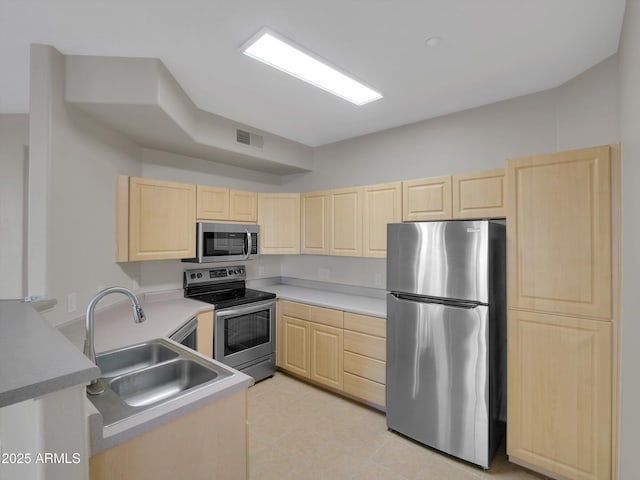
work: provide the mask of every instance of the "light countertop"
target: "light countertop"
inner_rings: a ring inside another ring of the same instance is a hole
[[[279,299],[288,300],[313,305],[382,318],[386,318],[386,300],[372,297],[340,293],[320,289],[282,284],[262,286],[259,289],[275,293]]]
[[[37,397],[72,386],[87,383],[98,375],[99,369],[93,364],[58,331],[53,327],[29,304],[18,301],[0,301],[0,407]]]
[[[99,303],[94,315],[94,341],[96,354],[98,353],[157,338],[168,338],[186,322],[200,313],[213,310],[213,306],[209,304],[184,298],[182,290],[165,292],[141,294],[138,297],[147,319],[139,324],[134,323],[131,303],[123,296],[124,301],[99,310]],[[85,329],[84,318],[63,326],[59,330],[80,349],[82,349],[85,336]]]

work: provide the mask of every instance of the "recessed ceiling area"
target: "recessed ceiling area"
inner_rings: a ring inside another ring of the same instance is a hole
[[[29,44],[40,43],[52,45],[64,54],[159,58],[198,108],[310,146],[317,146],[555,87],[617,52],[625,4],[624,0],[538,0],[533,3],[509,0],[429,0],[394,2],[390,0],[327,0],[320,2],[284,2],[280,0],[186,0],[179,2],[165,0],[97,1],[75,0],[0,0],[0,113],[27,113],[29,106]],[[382,92],[385,98],[360,107],[243,55],[240,47],[262,27],[269,27]],[[441,41],[429,48],[426,40],[436,37]]]

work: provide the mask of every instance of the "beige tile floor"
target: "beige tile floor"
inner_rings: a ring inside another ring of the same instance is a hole
[[[275,376],[249,388],[249,438],[251,479],[284,479],[423,480],[490,480],[537,480],[544,478],[508,462],[502,448],[487,472],[417,444],[387,430],[384,414],[305,383],[279,372]]]

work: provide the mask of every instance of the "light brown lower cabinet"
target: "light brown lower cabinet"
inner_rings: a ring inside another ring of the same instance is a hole
[[[547,472],[551,475],[580,480],[603,480],[611,478],[612,393],[612,324],[608,322],[509,309],[508,340],[509,364],[508,375],[508,408],[509,414],[507,450],[511,460]]]
[[[314,381],[336,389],[343,389],[343,359],[342,355],[343,345],[343,329],[312,323],[310,325],[310,379]]]
[[[303,304],[298,302],[280,301],[280,316],[279,320],[282,330],[282,340],[278,348],[282,359],[279,367],[283,370],[308,379],[314,383],[326,386],[337,392],[343,392],[378,408],[384,409],[386,393],[386,320],[384,319]]]
[[[207,480],[221,479],[245,480],[248,476],[247,423],[247,391],[245,390],[219,400],[96,455],[90,458],[90,480],[169,480],[187,478]]]

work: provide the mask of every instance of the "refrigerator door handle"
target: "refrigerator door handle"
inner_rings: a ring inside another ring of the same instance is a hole
[[[439,304],[454,307],[468,309],[472,309],[481,306],[485,306],[487,305],[479,302],[451,299],[444,299],[436,297],[420,296],[402,293],[392,292],[391,295],[400,300],[430,304]]]

